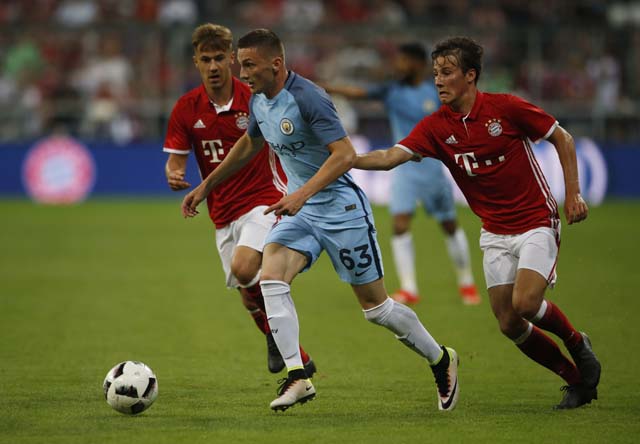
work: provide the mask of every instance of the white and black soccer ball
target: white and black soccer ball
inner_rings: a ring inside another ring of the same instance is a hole
[[[150,407],[158,396],[158,384],[156,376],[150,367],[141,362],[135,361],[124,361],[113,367],[107,374],[104,381],[103,386],[105,398],[108,404],[114,409],[122,413],[134,415],[142,412]]]

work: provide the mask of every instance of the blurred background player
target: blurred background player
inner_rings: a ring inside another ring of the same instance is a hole
[[[447,411],[455,407],[459,391],[457,372],[458,359],[455,350],[439,345],[425,328],[412,310],[388,297],[383,282],[383,269],[370,206],[367,198],[348,173],[356,157],[355,151],[327,94],[315,84],[286,68],[284,46],[274,32],[258,28],[238,40],[238,57],[241,67],[241,78],[248,83],[253,94],[250,106],[251,115],[247,133],[239,139],[221,166],[207,176],[200,185],[184,198],[182,208],[185,217],[193,217],[198,214],[197,205],[231,174],[252,160],[262,149],[265,139],[280,158],[288,180],[288,194],[265,210],[282,218],[271,231],[266,241],[260,281],[271,328],[288,370],[288,376],[278,390],[278,397],[269,404],[273,410],[285,410],[298,403],[304,403],[315,396],[316,391],[303,366],[299,350],[299,323],[290,285],[295,277],[312,266],[325,249],[339,277],[351,285],[367,320],[391,330],[401,342],[425,359],[429,364],[436,381],[439,409]]]
[[[232,75],[231,67],[235,58],[232,47],[233,38],[229,29],[219,25],[205,24],[196,28],[192,35],[193,61],[200,74],[202,84],[181,97],[177,102],[171,114],[163,150],[169,154],[165,172],[170,188],[176,191],[189,188],[190,184],[184,180],[188,155],[193,149],[202,178],[217,168],[238,139],[245,133],[249,120],[250,89]],[[225,274],[227,288],[238,288],[244,305],[250,313],[260,331],[266,335],[268,351],[268,369],[273,373],[281,372],[285,365],[270,332],[259,282],[259,275],[265,238],[276,221],[275,216],[262,214],[267,207],[280,199],[286,192],[286,180],[274,155],[265,144],[251,162],[207,195],[209,214],[216,227],[216,243]],[[304,351],[299,349],[306,370],[311,376],[316,370],[314,363]]]
[[[414,304],[420,300],[416,276],[415,253],[411,230],[411,222],[419,201],[425,210],[439,222],[445,235],[447,249],[456,271],[460,296],[465,304],[474,305],[480,303],[481,299],[474,282],[467,238],[465,232],[457,223],[455,205],[451,186],[444,174],[440,160],[428,158],[419,163],[412,162],[401,165],[393,171],[390,203],[389,208],[393,218],[392,252],[401,288],[391,296],[401,303]],[[440,103],[435,87],[428,77],[427,53],[422,43],[411,42],[400,45],[394,60],[395,80],[367,88],[337,85],[323,85],[329,93],[342,95],[352,99],[376,99],[382,101],[386,108],[394,142],[403,139],[422,118],[438,109]]]
[[[520,350],[533,360],[556,373],[567,382],[563,398],[556,408],[565,409],[578,407],[596,399],[601,367],[585,334],[577,331],[559,308],[545,297],[546,288],[555,284],[560,237],[560,220],[557,204],[533,154],[529,140],[547,139],[556,148],[564,175],[565,195],[564,213],[568,224],[580,222],[588,216],[588,208],[581,196],[573,137],[559,125],[556,119],[539,108],[513,95],[482,93],[476,87],[481,72],[483,48],[468,37],[456,37],[438,43],[432,53],[435,84],[443,106],[435,113],[424,118],[407,137],[391,148],[360,155],[355,166],[364,169],[388,169],[405,162],[426,156],[440,159],[449,169],[473,210],[483,221],[480,244],[484,254],[484,272],[492,309],[503,334],[512,340]],[[550,331],[562,339],[574,362],[565,357],[556,343],[540,329]]]

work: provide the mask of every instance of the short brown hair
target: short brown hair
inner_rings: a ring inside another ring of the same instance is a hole
[[[463,36],[451,37],[436,44],[434,49],[431,54],[431,57],[434,62],[438,57],[443,57],[452,56],[456,58],[463,73],[465,73],[472,69],[476,70],[475,84],[478,82],[482,68],[483,48],[471,38]]]
[[[272,31],[264,28],[262,29],[256,29],[242,36],[238,41],[238,49],[257,48],[266,49],[272,56],[281,56],[284,60],[285,54],[284,45],[278,36]]]
[[[214,50],[227,51],[232,49],[233,39],[232,33],[227,27],[220,25],[210,23],[206,23],[197,27],[192,34],[192,43],[194,51],[207,49],[210,50]]]

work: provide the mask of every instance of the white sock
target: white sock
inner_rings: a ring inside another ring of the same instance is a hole
[[[303,368],[302,358],[299,349],[299,324],[296,309],[290,294],[290,285],[283,281],[273,280],[262,280],[260,284],[263,296],[268,320],[273,337],[283,358],[288,370]]]
[[[388,297],[385,302],[371,309],[363,310],[366,320],[385,327],[394,333],[399,340],[405,345],[427,359],[430,364],[435,363],[440,357],[442,353],[440,346],[429,333],[420,321],[414,311],[404,305],[397,302]]]
[[[400,235],[393,235],[391,241],[393,255],[398,278],[402,289],[417,295],[418,291],[415,270],[415,254],[411,231]]]
[[[446,236],[446,243],[448,252],[456,270],[459,287],[473,285],[474,281],[471,266],[470,256],[468,243],[466,235],[464,231],[461,227],[458,227],[453,235],[449,236]]]

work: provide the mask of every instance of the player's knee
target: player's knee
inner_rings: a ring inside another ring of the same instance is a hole
[[[375,324],[385,326],[387,320],[393,309],[394,305],[394,301],[388,297],[383,303],[379,305],[369,309],[363,310],[364,315],[367,320]]]
[[[498,316],[497,318],[500,330],[503,335],[511,339],[516,337],[521,334],[522,328],[522,323],[525,322],[522,318],[518,316],[514,316],[510,314],[505,314],[502,316]]]
[[[514,293],[513,301],[512,303],[514,311],[521,317],[527,319],[531,319],[535,316],[538,311],[540,307],[540,301],[534,295],[521,293],[517,294]]]
[[[410,230],[411,226],[411,222],[412,214],[398,214],[393,217],[393,235],[401,235],[406,233]]]
[[[457,229],[457,223],[455,219],[450,219],[452,220],[446,220],[441,222],[441,226],[443,231],[449,236],[453,236],[455,233]]]
[[[233,261],[231,267],[231,271],[241,285],[245,286],[250,284],[256,277],[259,270],[255,268],[252,264],[243,263],[238,261]]]

